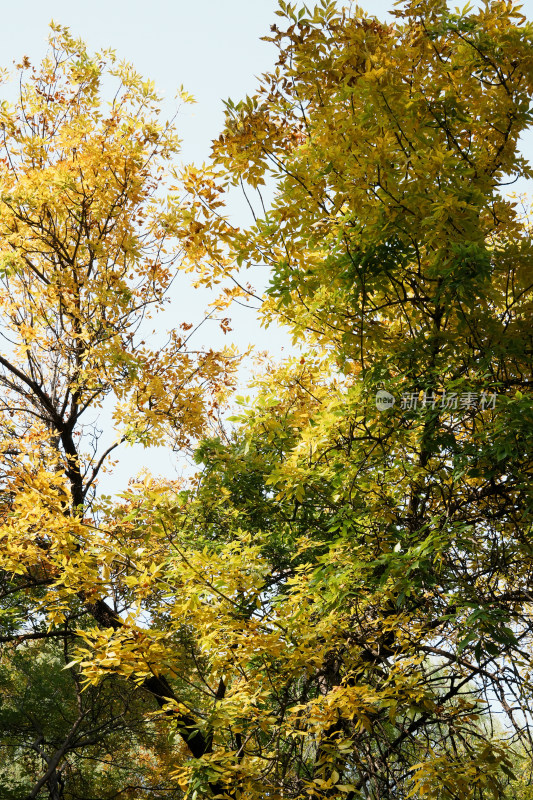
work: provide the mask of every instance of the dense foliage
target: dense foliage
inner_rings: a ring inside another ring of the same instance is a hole
[[[85,130],[80,119],[72,171],[63,155],[45,169],[34,160],[55,152],[64,116],[29,137],[7,112],[0,218],[5,245],[6,323],[18,338],[3,358],[5,464],[2,539],[4,654],[0,679],[7,693],[0,743],[18,755],[9,777],[31,797],[84,798],[98,790],[102,796],[260,799],[532,798],[532,493],[533,249],[527,207],[507,193],[507,184],[532,172],[519,151],[519,137],[532,123],[533,29],[510,2],[487,2],[478,10],[450,11],[443,0],[407,1],[388,25],[325,1],[301,12],[283,2],[269,38],[279,47],[279,62],[252,97],[228,106],[226,125],[207,169],[190,168],[180,177],[187,197],[171,196],[161,212],[140,151],[169,156],[168,130],[133,113],[111,130],[99,113]],[[169,237],[181,243],[181,265],[207,284],[239,277],[238,269],[259,261],[269,270],[270,285],[262,307],[265,323],[290,325],[305,354],[265,368],[256,381],[256,396],[213,438],[205,423],[228,381],[229,354],[188,355],[177,332],[168,351],[153,355],[127,334],[147,302],[157,301],[171,273],[142,249]],[[125,434],[149,443],[164,433],[182,446],[195,439],[198,473],[186,486],[145,478],[117,500],[92,498],[94,463],[69,447],[81,413],[103,394],[118,398]],[[275,200],[246,231],[234,229],[221,213],[228,184],[259,191],[265,181],[275,184]],[[108,750],[137,754],[135,782],[123,774],[120,757],[110,754],[108,784],[100,777]],[[100,74],[80,46],[63,37],[73,68]],[[46,122],[52,94],[41,89],[29,97]],[[28,659],[50,666],[55,678],[28,677]],[[140,104],[150,89],[130,79],[126,91]],[[24,690],[50,715],[25,713]],[[83,744],[91,725],[99,727],[98,741]],[[60,709],[53,689],[63,685],[64,708]],[[88,87],[70,72],[65,85]]]

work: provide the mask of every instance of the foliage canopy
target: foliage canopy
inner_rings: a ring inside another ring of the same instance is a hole
[[[280,60],[252,98],[228,104],[226,127],[214,145],[212,166],[184,171],[187,200],[158,209],[140,150],[166,158],[173,150],[166,128],[149,127],[139,112],[127,117],[124,138],[98,116],[98,163],[123,163],[133,194],[114,219],[116,199],[92,157],[94,124],[80,136],[71,173],[61,158],[49,175],[32,165],[44,148],[34,133],[25,140],[14,122],[6,151],[25,168],[5,164],[0,222],[4,228],[6,293],[18,304],[4,317],[21,338],[2,380],[19,399],[5,404],[6,463],[2,558],[5,618],[10,646],[30,638],[74,638],[70,670],[95,693],[103,686],[154,698],[149,726],[135,731],[140,745],[154,729],[154,751],[165,758],[168,797],[366,799],[530,797],[531,722],[532,446],[532,239],[527,211],[502,188],[517,177],[533,177],[517,146],[532,121],[533,30],[514,5],[498,1],[452,13],[442,0],[405,2],[388,25],[325,0],[312,10],[279,3],[283,27],[272,26]],[[142,248],[171,234],[182,243],[182,264],[207,285],[234,275],[241,266],[261,261],[270,269],[271,281],[263,306],[265,322],[285,321],[308,350],[257,378],[257,400],[244,406],[232,432],[209,438],[205,424],[207,381],[215,402],[227,378],[227,356],[204,353],[196,367],[175,333],[170,352],[149,355],[125,333],[147,303],[157,302],[170,277],[158,256],[150,263]],[[133,419],[135,435],[148,443],[168,429],[179,445],[205,432],[196,454],[200,472],[185,488],[147,478],[116,501],[87,502],[92,474],[68,448],[69,422],[45,405],[84,408],[107,391],[131,403],[119,419]],[[276,183],[275,202],[245,231],[236,230],[220,213],[225,186],[246,184],[258,190],[267,179]],[[80,178],[82,143],[97,185]],[[141,289],[126,291],[126,271],[139,271]],[[65,326],[51,339],[52,300]],[[387,411],[375,404],[377,391],[397,399]],[[79,280],[93,258],[97,286]],[[123,83],[141,105],[148,88]],[[189,747],[160,745],[169,730]],[[130,795],[140,800],[159,789],[144,784]],[[52,193],[50,174],[66,188]],[[95,245],[103,226],[111,238]],[[133,698],[133,720],[143,702]]]

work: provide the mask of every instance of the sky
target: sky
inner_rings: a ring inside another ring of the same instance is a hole
[[[151,0],[150,4],[139,0],[20,0],[20,3],[3,3],[0,33],[0,66],[9,68],[26,54],[32,63],[38,63],[46,51],[48,24],[52,20],[71,29],[72,34],[85,40],[90,50],[113,47],[119,57],[131,62],[144,77],[152,79],[165,97],[165,110],[170,116],[176,109],[175,93],[181,85],[196,98],[196,105],[182,107],[177,118],[177,127],[183,143],[181,157],[184,162],[202,163],[209,158],[211,140],[219,134],[223,124],[223,100],[231,97],[234,101],[254,92],[257,82],[255,77],[272,67],[275,56],[274,46],[261,40],[276,20],[277,0]],[[241,345],[252,342],[260,349],[268,348],[277,358],[290,349],[290,339],[283,330],[261,330],[253,311],[233,312],[233,339]],[[115,491],[126,483],[129,476],[145,465],[157,472],[171,476],[174,470],[174,458],[164,450],[148,453],[139,448],[121,459],[109,490]],[[180,279],[174,292],[171,310],[176,322],[200,320],[206,302],[206,296],[187,289],[186,281]],[[360,0],[359,5],[372,14],[384,20],[394,0]],[[234,211],[241,226],[250,222],[245,203],[237,203]],[[533,0],[525,0],[522,5],[527,16],[533,20]],[[202,329],[205,337],[222,335],[213,327]],[[533,135],[523,146],[533,157]]]

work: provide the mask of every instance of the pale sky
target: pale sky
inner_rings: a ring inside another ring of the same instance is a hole
[[[21,0],[2,4],[2,21],[0,31],[0,66],[9,68],[26,54],[34,64],[45,54],[49,21],[70,27],[72,34],[85,40],[91,50],[112,46],[119,57],[130,61],[143,76],[152,79],[167,99],[169,114],[176,110],[173,99],[180,84],[197,99],[197,105],[184,107],[176,123],[183,142],[182,157],[184,161],[202,162],[209,158],[210,143],[220,132],[223,120],[223,98],[238,100],[256,89],[255,76],[271,68],[276,52],[273,46],[259,40],[276,20],[277,0],[150,0],[93,0],[86,2],[71,0]],[[260,349],[267,348],[277,356],[287,351],[288,337],[281,331],[261,331],[251,310],[232,314],[234,325],[233,339],[241,344],[254,341]],[[113,491],[126,483],[129,475],[145,463],[157,472],[172,475],[172,457],[160,451],[150,454],[136,449],[136,454],[128,452],[125,465],[123,458],[113,486]],[[191,294],[181,282],[172,307],[175,322],[199,319],[205,303],[205,296]],[[394,0],[360,0],[359,5],[383,20]],[[244,203],[237,211],[241,226],[249,222]],[[533,20],[533,0],[525,0],[522,11]],[[523,147],[533,156],[533,135]],[[218,341],[210,342],[215,348],[221,344],[218,330],[211,328]],[[205,343],[209,341],[210,331],[208,327],[202,337]]]

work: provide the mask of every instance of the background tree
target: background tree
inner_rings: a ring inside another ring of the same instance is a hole
[[[0,712],[0,740],[2,793],[6,800],[48,796],[54,800],[66,797],[79,800],[116,798],[168,798],[182,797],[179,787],[165,774],[168,763],[179,757],[180,744],[170,730],[150,722],[149,715],[157,706],[147,694],[141,695],[132,684],[108,676],[99,686],[83,691],[76,671],[63,669],[69,659],[67,644],[75,639],[71,635],[58,644],[56,639],[32,641],[5,649],[0,670],[2,705]]]

